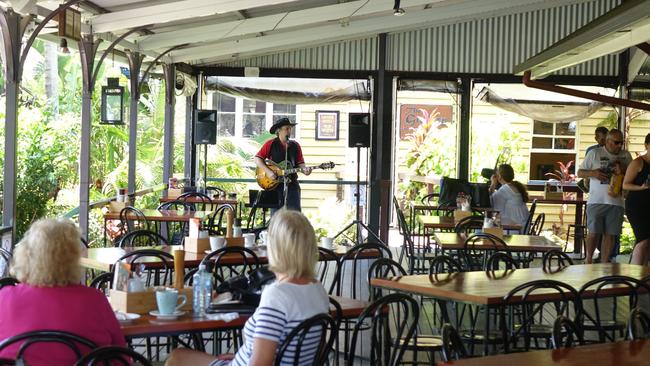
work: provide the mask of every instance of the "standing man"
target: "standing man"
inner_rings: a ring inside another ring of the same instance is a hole
[[[302,168],[302,172],[306,175],[311,174],[311,168],[305,166],[304,160],[301,148],[298,142],[290,140],[290,137],[293,127],[297,124],[292,122],[287,118],[283,117],[274,123],[269,132],[276,135],[276,137],[267,141],[261,148],[254,158],[257,167],[265,170],[267,176],[271,179],[277,179],[276,174],[264,164],[267,159],[279,164],[284,169],[297,167]],[[286,208],[294,210],[301,211],[301,192],[296,173],[292,173],[287,178],[291,180],[288,186]],[[276,188],[271,191],[276,195],[280,207],[284,205],[284,184],[280,183]]]
[[[590,179],[590,192],[587,204],[587,226],[589,233],[587,239],[586,263],[592,263],[594,253],[599,236],[602,235],[601,258],[602,263],[609,262],[609,257],[606,253],[610,253],[614,237],[621,234],[624,211],[624,203],[622,194],[613,196],[608,193],[610,180],[614,167],[618,166],[623,173],[632,159],[630,153],[622,149],[624,141],[622,131],[615,129],[608,132],[604,146],[592,149],[586,156],[578,171],[578,177]]]
[[[586,149],[586,154],[587,154],[592,150],[596,148],[604,146],[605,144],[608,132],[609,132],[607,128],[603,126],[600,126],[595,129],[595,135],[594,137],[597,144],[590,146]]]

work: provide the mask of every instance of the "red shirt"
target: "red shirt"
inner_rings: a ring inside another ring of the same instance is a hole
[[[67,331],[88,339],[100,346],[112,345],[126,347],[126,343],[118,322],[105,295],[93,288],[81,285],[71,285],[63,287],[37,287],[24,284],[13,286],[6,286],[0,290],[0,338],[3,339],[26,332],[45,329]],[[25,360],[31,365],[73,365],[77,359],[67,346],[56,343],[38,343],[29,347],[25,354]],[[22,342],[18,342],[0,351],[0,357],[14,358]],[[87,353],[91,351],[80,345],[81,353]]]
[[[273,154],[272,149],[273,142],[277,140],[280,141],[276,138],[267,141],[263,144],[256,156],[262,159],[269,159],[274,161],[278,163],[282,161],[277,161],[272,158]],[[300,145],[295,141],[289,141],[292,145],[296,147],[297,153],[295,164],[295,168],[296,167],[304,163],[304,159]],[[286,149],[286,145],[280,142],[274,146],[277,146],[281,151],[283,155]]]

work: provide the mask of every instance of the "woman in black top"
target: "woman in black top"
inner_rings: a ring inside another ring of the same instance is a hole
[[[645,265],[648,260],[648,250],[650,235],[650,222],[648,208],[650,208],[650,134],[647,134],[644,141],[646,154],[640,156],[633,160],[628,167],[623,182],[623,189],[628,191],[625,206],[626,214],[634,232],[636,240],[636,244],[632,256],[631,263]]]

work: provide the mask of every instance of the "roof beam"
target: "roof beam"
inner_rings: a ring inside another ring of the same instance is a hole
[[[628,64],[628,68],[627,83],[628,85],[635,81],[644,63],[648,56],[642,49],[635,47],[630,50],[630,59]]]
[[[390,10],[383,16],[352,19],[344,27],[338,22],[312,27],[308,31],[301,29],[283,32],[276,32],[260,37],[222,41],[183,49],[173,52],[172,56],[175,62],[191,62],[195,60],[231,60],[233,55],[238,56],[245,54],[259,54],[290,49],[348,39],[353,39],[385,32],[389,32],[426,26],[447,24],[466,19],[474,19],[479,16],[484,17],[514,13],[529,10],[533,8],[543,8],[557,6],[558,2],[551,2],[540,0],[495,0],[488,2],[481,0],[467,0],[459,2],[448,3],[444,6],[435,6],[415,12],[407,12],[404,16],[396,17],[392,15],[392,1],[384,1],[390,4]]]
[[[545,50],[520,64],[515,66],[514,71],[518,76],[529,70],[531,71],[531,78],[541,78],[555,71],[568,67],[605,55],[619,52],[628,48],[650,40],[650,1],[644,0],[627,0],[613,10],[589,23]]]
[[[149,24],[157,24],[186,19],[196,18],[198,16],[206,16],[231,12],[270,5],[292,2],[298,0],[185,0],[171,3],[147,6],[116,12],[98,15],[90,19],[90,23],[96,32],[110,32],[122,29],[131,28]]]

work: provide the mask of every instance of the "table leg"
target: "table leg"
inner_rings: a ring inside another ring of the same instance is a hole
[[[576,228],[574,236],[574,253],[581,254],[582,249],[582,245],[576,245],[576,243],[583,243],[584,240],[583,235],[583,231],[576,229],[583,225],[582,219],[583,217],[583,203],[576,203],[575,216],[575,224]],[[577,199],[582,200],[583,198],[583,193],[578,191]]]

